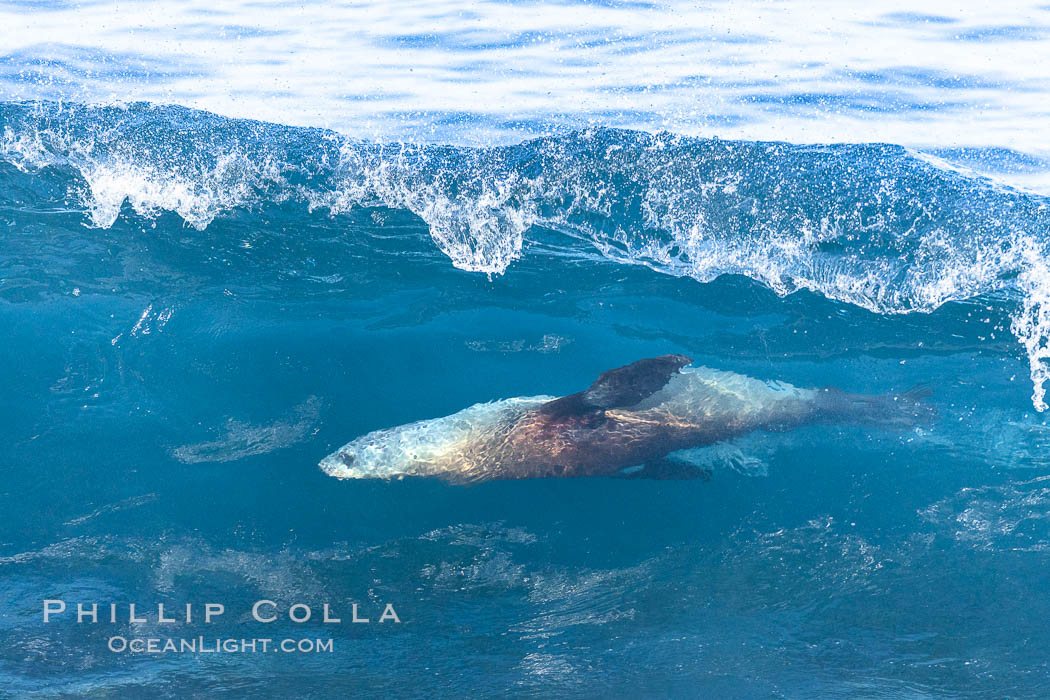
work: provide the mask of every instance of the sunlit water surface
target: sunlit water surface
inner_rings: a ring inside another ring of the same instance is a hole
[[[1038,697],[1048,692],[1050,496],[1043,386],[1050,337],[1045,54],[1050,12],[1035,6],[976,10],[869,3],[862,8],[727,3],[696,9],[645,3],[301,6],[18,3],[0,5],[0,439],[0,692],[99,696],[185,694],[443,696]],[[546,480],[454,486],[432,481],[336,481],[317,462],[355,436],[501,398],[580,391],[605,369],[669,352],[760,378],[873,393],[931,384],[937,421],[905,429],[813,425],[787,434],[750,436],[699,454],[710,481]],[[114,654],[105,648],[110,636],[331,638],[334,651],[320,654]],[[41,600],[227,605],[215,623],[76,624],[73,614],[42,624]],[[314,606],[311,622],[252,623],[246,614],[257,599]],[[401,624],[376,622],[385,602],[395,605]],[[324,625],[317,617],[327,601],[344,622]],[[349,623],[352,602],[374,622]]]

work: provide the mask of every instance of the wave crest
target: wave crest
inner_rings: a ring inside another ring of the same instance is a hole
[[[600,128],[493,148],[364,143],[331,132],[228,119],[187,109],[139,104],[115,108],[38,103],[0,105],[0,159],[25,172],[49,167],[67,172],[91,226],[112,227],[125,203],[146,219],[170,210],[201,231],[224,214],[287,201],[337,214],[359,207],[383,206],[411,211],[426,223],[434,242],[458,268],[492,275],[505,273],[528,249],[534,232],[541,228],[564,234],[578,257],[594,256],[705,282],[724,274],[746,275],[784,296],[802,288],[882,314],[929,312],[944,304],[994,293],[1019,299],[1011,327],[1029,355],[1036,409],[1046,409],[1043,385],[1050,377],[1050,274],[1046,262],[1050,216],[1047,197],[1010,188],[896,146],[881,144],[805,145],[701,139]]]

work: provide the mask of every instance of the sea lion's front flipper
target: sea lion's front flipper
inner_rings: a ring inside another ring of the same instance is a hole
[[[690,357],[678,354],[639,360],[626,366],[610,370],[601,374],[587,390],[560,398],[543,405],[539,410],[544,414],[554,417],[574,415],[617,408],[627,408],[636,404],[663,388],[674,374],[693,361]]]
[[[622,471],[615,475],[620,478],[664,480],[675,480],[702,479],[706,481],[711,479],[712,471],[690,463],[667,457],[663,457],[647,462],[642,466]]]

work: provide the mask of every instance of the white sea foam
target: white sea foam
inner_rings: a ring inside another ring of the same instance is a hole
[[[0,156],[20,169],[71,168],[92,226],[112,226],[126,202],[145,218],[170,210],[199,230],[228,211],[290,201],[339,215],[357,207],[382,205],[412,211],[425,222],[434,241],[457,268],[493,275],[505,273],[524,254],[532,227],[553,229],[569,236],[580,257],[596,252],[607,259],[707,282],[727,273],[744,275],[783,295],[804,289],[881,314],[932,312],[946,303],[1002,292],[1021,298],[1011,326],[1030,357],[1035,406],[1041,410],[1050,357],[1050,275],[1045,264],[1050,211],[1043,197],[1016,192],[982,179],[939,168],[900,148],[878,145],[831,148],[692,140],[676,136],[595,130],[495,150],[365,144],[332,134],[296,133],[290,146],[262,125],[252,138],[215,139],[244,125],[208,115],[171,115],[160,108],[95,111],[62,107],[6,125],[0,133]],[[171,155],[150,152],[188,131],[187,125],[203,132]],[[154,125],[153,141],[137,139],[137,119]],[[316,164],[307,178],[300,148]]]
[[[59,130],[18,132],[7,129],[0,140],[0,155],[25,171],[51,166],[74,167],[86,187],[83,197],[92,225],[108,229],[116,222],[122,208],[127,202],[139,216],[154,217],[165,211],[176,213],[190,226],[202,231],[219,215],[238,207],[247,207],[257,202],[260,188],[277,183],[281,192],[285,184],[277,162],[271,159],[255,160],[235,150],[217,155],[214,164],[151,162],[149,153],[99,153],[93,138],[71,138]]]
[[[1011,329],[1024,345],[1029,359],[1030,373],[1034,388],[1032,398],[1033,404],[1038,411],[1044,411],[1048,408],[1045,398],[1046,391],[1045,384],[1050,377],[1050,266],[1045,253],[1034,245],[1026,249],[1026,265],[1020,274],[1019,282],[1024,292],[1020,309],[1013,318]]]

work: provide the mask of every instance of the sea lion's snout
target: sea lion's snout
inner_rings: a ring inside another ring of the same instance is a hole
[[[328,463],[327,468],[323,463],[322,466],[327,471],[333,468],[341,470],[346,469],[352,469],[355,465],[355,459],[354,455],[346,451],[340,451],[331,455],[323,461]]]
[[[351,446],[349,444],[342,449],[329,455],[319,463],[320,468],[327,474],[341,478],[361,478],[356,467],[356,459],[354,455],[346,449]]]

